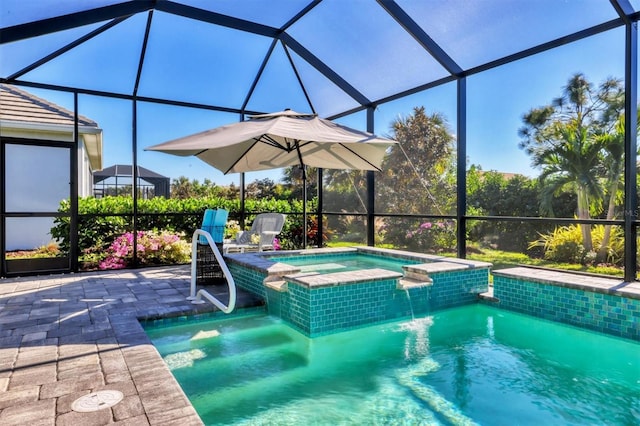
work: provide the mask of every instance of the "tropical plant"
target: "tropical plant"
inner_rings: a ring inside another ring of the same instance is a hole
[[[552,232],[541,234],[539,239],[531,243],[531,247],[537,246],[543,248],[544,252],[544,258],[551,261],[560,262],[567,262],[581,264],[590,264],[604,262],[611,264],[620,266],[624,258],[624,235],[623,230],[619,227],[612,228],[609,240],[606,245],[604,240],[605,234],[605,226],[601,225],[594,225],[591,229],[591,236],[595,248],[604,252],[605,256],[604,261],[596,257],[596,252],[587,250],[582,241],[582,232],[580,227],[574,224],[555,228]]]
[[[620,100],[623,93],[621,82],[615,79],[608,79],[596,89],[583,74],[578,73],[570,78],[561,95],[549,105],[531,110],[523,117],[524,126],[518,132],[522,139],[520,145],[532,158],[532,166],[541,168],[540,182],[542,186],[541,197],[541,207],[542,211],[553,215],[551,199],[561,191],[569,188],[576,193],[577,200],[576,211],[578,219],[588,219],[602,211],[604,192],[602,182],[608,170],[613,171],[612,163],[607,166],[606,138],[601,137],[612,127],[612,123],[618,118],[622,105]],[[592,251],[593,245],[589,224],[581,224],[582,243],[587,252]]]

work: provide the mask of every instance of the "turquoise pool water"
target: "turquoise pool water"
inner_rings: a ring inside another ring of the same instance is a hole
[[[288,265],[300,267],[302,273],[309,272],[327,273],[340,272],[345,272],[366,269],[380,268],[390,270],[396,272],[402,272],[402,265],[416,264],[420,262],[405,259],[389,258],[358,253],[335,255],[274,256],[270,257],[271,260],[288,264]]]
[[[640,344],[481,305],[470,305],[435,313],[432,317],[381,325],[310,339],[296,332],[276,318],[262,314],[218,320],[147,326],[146,331],[206,424],[325,425],[376,425],[399,424],[424,425],[474,424],[491,425],[640,425]]]

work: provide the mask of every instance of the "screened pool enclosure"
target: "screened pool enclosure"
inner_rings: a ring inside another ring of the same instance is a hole
[[[413,249],[447,245],[450,255],[461,257],[490,248],[543,257],[542,247],[558,230],[582,232],[581,259],[596,255],[603,238],[609,241],[602,263],[616,264],[626,281],[635,280],[637,272],[637,22],[640,17],[640,0],[484,0],[471,2],[464,0],[273,0],[269,1],[147,0],[4,0],[0,5],[0,84],[32,93],[43,106],[59,105],[73,118],[66,127],[44,121],[38,114],[14,116],[0,110],[0,178],[3,196],[0,205],[0,276],[49,271],[79,271],[79,257],[88,255],[83,227],[89,222],[117,218],[118,226],[134,234],[155,226],[159,217],[145,209],[136,189],[128,204],[90,213],[80,206],[85,196],[83,181],[109,164],[135,165],[131,182],[138,182],[140,164],[175,181],[195,179],[240,188],[238,221],[248,220],[259,211],[248,211],[246,189],[253,180],[280,180],[282,171],[224,175],[194,158],[179,158],[144,150],[150,146],[260,114],[288,109],[311,113],[357,129],[400,140],[401,151],[391,152],[383,172],[348,172],[317,170],[314,212],[317,235],[358,244],[406,246],[432,228],[445,229],[451,234]],[[37,248],[20,244],[23,229],[42,229],[38,245],[46,247],[53,238],[66,241],[54,264],[11,266],[10,252]],[[567,137],[562,147],[553,144],[567,134],[536,133],[543,123],[532,112],[572,113],[577,124],[588,111],[602,112],[592,123]],[[447,161],[436,157],[433,138],[416,148],[410,126],[424,116],[426,133],[443,135]],[[83,136],[85,116],[102,129],[101,144],[90,144]],[[602,141],[601,150],[568,152],[575,135],[584,135],[584,148]],[[572,83],[582,83],[582,99],[572,98]]]

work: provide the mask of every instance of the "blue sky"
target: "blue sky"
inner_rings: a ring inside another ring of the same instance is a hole
[[[485,169],[536,176],[538,172],[529,168],[530,159],[517,147],[521,118],[529,109],[547,104],[558,95],[573,73],[582,72],[596,85],[608,77],[624,77],[624,29],[617,29],[513,63],[468,77],[467,134],[469,162]],[[228,104],[239,108],[271,41],[266,38],[217,28],[187,19],[155,13],[139,94],[203,103]],[[289,29],[292,36],[373,99],[390,95],[389,88],[407,89],[419,83],[424,76],[436,78],[446,74],[434,61],[423,56],[419,47],[379,9],[363,17],[351,8],[364,0],[348,2],[324,1],[307,22]],[[543,0],[527,3],[525,13],[518,9],[525,3],[502,0],[461,3],[455,26],[445,26],[451,10],[446,5],[424,12],[425,2],[404,0],[397,3],[415,15],[420,24],[433,30],[432,36],[466,69],[516,50],[598,23],[595,17],[606,11],[605,20],[614,17],[608,2],[592,0],[574,2]],[[127,93],[132,90],[146,15],[137,15],[21,78],[27,80]],[[207,178],[219,184],[239,183],[239,175],[224,175],[196,158],[181,158],[154,152],[144,152],[145,147],[239,120],[238,115],[168,106],[138,103],[138,164],[175,179],[182,175],[201,181]],[[104,166],[132,163],[131,103],[127,101],[80,95],[80,113],[98,122],[104,131]],[[271,111],[289,108],[303,112],[310,111],[283,49],[279,46],[247,106],[257,110]],[[424,105],[428,111],[441,113],[456,133],[456,87],[454,82],[377,107],[375,118],[375,133],[388,136],[393,119],[409,114],[415,106]],[[0,72],[4,77],[95,28],[101,24],[73,30],[1,47]],[[293,54],[293,59],[318,111],[336,113],[353,107],[356,103]],[[67,93],[25,89],[72,110],[73,98]],[[367,127],[364,112],[338,120],[343,124],[363,130]],[[282,171],[247,173],[247,182],[268,177],[278,181]],[[236,10],[233,2],[224,1],[218,4],[234,15],[248,12]],[[507,15],[481,27],[483,14],[494,16],[499,13]],[[282,8],[294,8],[306,1],[277,3]],[[273,26],[286,17],[285,13],[273,16]],[[206,7],[207,1],[189,0],[192,5]],[[580,11],[580,19],[566,19],[576,11]],[[545,34],[535,30],[544,24]],[[171,31],[158,31],[162,27]]]

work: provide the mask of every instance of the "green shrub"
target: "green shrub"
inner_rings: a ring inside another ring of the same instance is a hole
[[[591,225],[591,233],[594,252],[587,252],[582,243],[582,235],[580,226],[575,224],[558,227],[552,231],[546,234],[540,234],[540,238],[530,244],[529,248],[538,247],[542,247],[544,252],[544,259],[556,262],[565,262],[583,264],[592,264],[595,260],[595,254],[601,246],[603,241],[605,225]],[[624,257],[624,239],[623,230],[619,227],[612,227],[609,243],[607,247],[607,264],[621,265]]]
[[[456,246],[456,229],[455,222],[451,221],[426,221],[421,223],[416,227],[407,231],[405,236],[407,247],[413,250],[431,252],[454,251]]]

